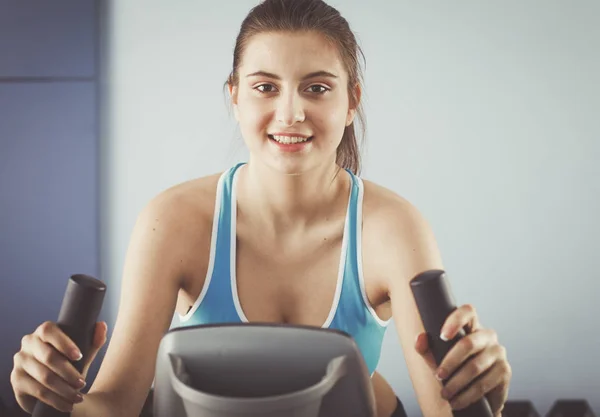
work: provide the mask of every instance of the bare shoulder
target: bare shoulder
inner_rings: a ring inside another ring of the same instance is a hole
[[[201,223],[206,220],[206,216],[212,214],[216,195],[216,188],[220,177],[223,173],[217,173],[183,182],[169,188],[161,192],[150,201],[144,210],[145,213],[159,215],[173,226],[182,225],[188,227],[192,227]]]
[[[372,181],[363,179],[364,189],[364,214],[369,217],[369,220],[384,223],[389,227],[391,222],[395,224],[417,221],[424,221],[418,209],[408,200],[396,192]]]
[[[364,239],[377,247],[379,255],[388,272],[396,278],[401,277],[409,279],[424,269],[434,265],[441,266],[441,260],[436,241],[431,227],[428,221],[416,206],[408,200],[394,191],[374,182],[363,179],[364,189],[363,212],[363,227]]]
[[[203,269],[198,263],[206,260],[201,253],[209,253],[217,185],[222,173],[217,173],[187,181],[168,188],[151,199],[140,215],[138,221],[144,224],[146,229],[152,228],[152,233],[165,239],[168,243],[169,251],[177,252],[177,256],[181,258],[182,276],[183,281],[180,287],[187,288],[186,283],[193,279],[196,271]]]

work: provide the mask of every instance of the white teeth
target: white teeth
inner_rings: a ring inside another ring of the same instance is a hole
[[[274,135],[270,136],[272,137],[277,141],[281,143],[288,144],[298,143],[307,141],[310,138],[297,137],[279,136]]]

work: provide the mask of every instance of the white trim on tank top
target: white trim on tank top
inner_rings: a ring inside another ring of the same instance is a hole
[[[241,306],[238,295],[236,280],[236,219],[237,217],[236,188],[235,184],[237,175],[240,170],[238,169],[234,175],[232,188],[231,209],[231,243],[230,256],[231,284],[233,299],[239,318],[244,322],[249,322]],[[344,276],[349,232],[349,214],[352,192],[352,179],[350,179],[350,190],[347,209],[338,271],[337,284],[332,305],[328,316],[321,328],[325,328],[329,327],[336,313],[340,298]]]
[[[212,278],[214,269],[217,244],[217,239],[219,222],[219,218],[221,207],[221,203],[223,192],[223,183],[228,172],[226,170],[220,177],[217,186],[216,198],[214,210],[210,248],[209,263],[203,287],[200,294],[188,312],[183,316],[178,313],[180,322],[184,323],[190,319],[198,308],[206,295]]]
[[[357,243],[357,257],[359,281],[362,296],[364,304],[378,324],[383,327],[387,327],[393,318],[384,321],[379,317],[369,301],[367,296],[365,282],[363,272],[362,258],[363,254],[362,249],[362,226],[363,214],[362,210],[363,206],[364,186],[362,179],[356,176],[359,188],[357,208],[357,223],[356,227]]]

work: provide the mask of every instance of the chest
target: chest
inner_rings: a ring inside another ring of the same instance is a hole
[[[340,262],[345,256],[345,245],[342,222],[338,227],[334,225],[309,232],[303,236],[291,237],[284,240],[271,239],[267,241],[243,226],[238,227],[236,246],[236,264],[235,283],[241,307],[249,321],[276,322],[322,326],[334,306],[335,297],[341,282]]]
[[[357,253],[352,251],[355,245],[350,245],[351,235],[345,223],[345,217],[336,220],[315,228],[301,235],[289,237],[285,239],[266,239],[242,223],[238,223],[235,256],[236,269],[234,281],[240,305],[247,319],[252,322],[270,322],[322,326],[335,311],[340,295],[347,257],[356,258]],[[385,310],[386,293],[379,279],[375,279],[377,271],[366,262],[367,270],[364,274],[364,283],[367,298],[376,311],[384,316],[389,315]],[[361,255],[368,256],[368,251],[361,250]]]

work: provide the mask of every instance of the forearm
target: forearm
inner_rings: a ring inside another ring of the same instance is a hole
[[[421,405],[421,409],[423,417],[453,417],[452,410],[448,402],[446,402],[443,406],[439,407],[434,407],[425,405]]]
[[[425,411],[422,411],[423,415],[423,417],[451,417],[453,416],[452,412],[452,408],[448,407],[444,407],[443,409],[439,410],[431,410],[431,407]]]
[[[114,396],[108,393],[98,392],[92,392],[84,395],[84,401],[74,405],[73,412],[71,413],[71,417],[138,417],[136,411],[131,409],[131,404],[123,404]]]

